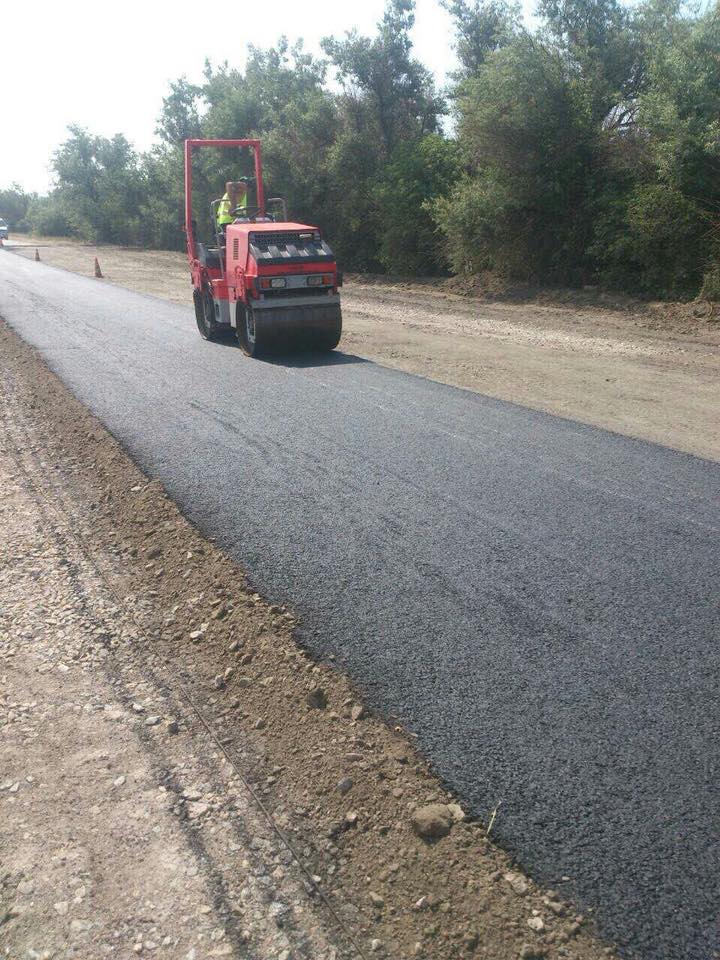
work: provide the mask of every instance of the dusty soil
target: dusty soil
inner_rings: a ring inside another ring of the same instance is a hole
[[[344,334],[341,348],[385,365],[719,461],[720,457],[720,304],[647,304],[594,291],[538,293],[523,301],[520,292],[504,297],[457,279],[440,283],[366,277],[349,277],[344,288]],[[20,252],[32,257],[36,248],[45,262],[92,276],[94,256],[98,256],[106,281],[190,306],[190,287],[184,254],[93,246],[47,238],[21,240]]]
[[[320,960],[349,957],[428,958],[482,957],[503,960],[538,957],[597,960],[615,951],[592,938],[592,923],[572,909],[572,878],[559,876],[556,890],[539,889],[492,842],[491,823],[468,822],[456,808],[447,835],[432,841],[419,837],[410,822],[427,803],[454,803],[403,733],[366,713],[345,678],[311,661],[295,642],[293,616],[250,592],[243,572],[191,527],[155,480],[141,474],[111,437],[22,341],[0,322],[0,524],[3,548],[0,557],[0,946],[9,957],[114,957],[203,958],[217,956]]]

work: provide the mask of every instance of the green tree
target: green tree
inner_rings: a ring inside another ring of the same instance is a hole
[[[352,30],[343,40],[325,38],[322,42],[323,48],[333,64],[348,99],[361,102],[368,114],[367,120],[363,123],[380,143],[385,157],[389,156],[401,140],[436,131],[444,106],[442,99],[436,94],[431,74],[412,54],[411,30],[414,24],[414,0],[388,0],[375,37],[365,37]],[[346,106],[350,120],[357,112],[357,106],[350,102]]]
[[[25,192],[19,184],[13,183],[8,188],[0,190],[0,217],[6,220],[11,229],[17,229],[25,220],[28,208],[33,199],[33,195]]]
[[[562,57],[536,38],[524,34],[488,57],[474,78],[466,83],[459,105],[459,140],[466,158],[467,172],[449,197],[438,200],[432,209],[445,237],[449,260],[454,271],[491,269],[510,279],[558,283],[581,278],[586,267],[584,254],[590,227],[587,208],[593,177],[594,131],[584,100],[576,94]]]
[[[81,127],[69,127],[70,136],[54,154],[52,164],[56,179],[56,193],[61,197],[64,214],[74,233],[91,240],[119,243],[129,243],[136,239],[139,233],[140,208],[145,197],[145,188],[138,157],[125,137],[119,133],[110,139],[92,135]]]
[[[164,144],[172,146],[181,145],[185,140],[199,137],[201,129],[200,112],[201,88],[188,82],[184,76],[175,81],[170,83],[170,92],[163,100],[163,105],[156,129],[156,133]]]
[[[346,265],[363,270],[380,270],[388,257],[388,230],[394,230],[395,244],[392,258],[398,262],[413,254],[396,246],[401,240],[413,242],[410,234],[395,230],[395,221],[387,215],[385,169],[403,144],[412,153],[422,138],[438,130],[440,117],[445,109],[444,101],[435,90],[431,74],[412,54],[411,30],[414,23],[414,0],[388,0],[374,37],[365,37],[352,30],[341,40],[327,38],[321,43],[335,70],[342,89],[336,101],[338,114],[337,135],[328,155],[329,195],[332,213],[331,221],[338,229],[337,249]]]
[[[46,196],[34,197],[30,203],[26,215],[25,222],[30,230],[34,233],[47,236],[68,236],[77,235],[77,231],[71,222],[65,207],[62,192],[54,191]]]
[[[383,171],[379,192],[379,223],[380,231],[379,260],[389,272],[403,274],[433,274],[447,267],[441,236],[431,215],[432,205],[436,200],[449,194],[460,174],[461,168],[459,149],[456,143],[445,139],[438,134],[428,134],[423,138],[399,144]]]
[[[326,63],[306,52],[301,42],[292,46],[282,37],[277,45],[266,50],[250,45],[245,69],[241,71],[225,63],[216,68],[207,62],[202,97],[208,106],[202,120],[202,136],[222,138],[261,138],[266,176],[266,195],[279,194],[285,196],[291,209],[300,217],[312,206],[316,217],[324,215],[322,209],[318,212],[318,203],[323,195],[325,157],[333,138],[334,124],[334,100],[323,86],[326,70]],[[197,156],[196,175],[199,202],[207,208],[226,180],[253,174],[252,158],[246,153],[239,157],[235,150],[206,152]]]
[[[459,67],[451,92],[456,121],[454,137],[443,136],[441,122],[446,107],[426,68],[413,56],[411,36],[415,13],[414,0],[389,0],[374,35],[324,39],[324,60],[283,39],[268,49],[249,46],[245,67],[206,64],[203,82],[196,85],[182,77],[170,85],[157,122],[158,145],[139,156],[122,135],[104,139],[75,126],[54,156],[55,187],[47,197],[30,197],[14,186],[0,193],[0,215],[46,232],[67,232],[95,240],[173,247],[182,244],[178,213],[183,193],[182,141],[188,137],[262,138],[267,193],[286,197],[292,217],[322,226],[346,269],[419,272],[491,270],[510,279],[555,284],[596,280],[652,295],[720,295],[720,5],[694,11],[678,0],[644,0],[635,8],[616,0],[539,0],[540,29],[523,29],[515,0],[440,0],[452,16]],[[206,237],[210,234],[210,201],[220,196],[226,180],[253,173],[252,158],[231,150],[198,152],[194,165],[196,214]]]
[[[184,158],[181,146],[159,145],[142,156],[140,169],[143,186],[143,199],[140,206],[137,228],[138,242],[151,247],[166,249],[184,249],[185,239],[182,229],[184,222]]]
[[[203,135],[207,137],[250,137],[263,134],[270,130],[283,127],[287,112],[322,90],[326,71],[326,64],[305,51],[301,41],[290,47],[286,38],[281,38],[277,45],[264,50],[253,45],[248,45],[248,57],[244,71],[232,68],[226,62],[215,68],[207,61],[202,96],[208,106],[202,122]]]
[[[641,12],[645,39],[646,83],[637,99],[636,124],[632,137],[635,157],[632,176],[624,178],[628,187],[599,221],[595,251],[605,280],[653,295],[682,296],[695,294],[703,284],[703,278],[716,275],[720,262],[720,9],[717,5],[700,15],[685,15],[674,3],[652,1]],[[715,286],[705,282],[706,292]]]
[[[454,48],[460,64],[460,69],[455,75],[455,80],[461,82],[476,75],[490,53],[507,45],[521,32],[521,9],[518,3],[501,0],[441,0],[441,4],[452,17],[455,34]]]
[[[625,125],[632,119],[635,102],[644,85],[643,42],[638,30],[637,17],[618,0],[539,0],[538,13],[544,21],[544,33],[549,43],[564,58],[572,83],[584,98],[594,123],[612,126]]]

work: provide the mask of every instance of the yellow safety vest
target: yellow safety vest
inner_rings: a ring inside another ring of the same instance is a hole
[[[236,216],[231,212],[231,208],[229,195],[225,193],[218,207],[217,216],[217,224],[220,227],[233,222]],[[235,206],[242,206],[245,204],[241,203]],[[242,200],[246,201],[247,197],[246,195]]]

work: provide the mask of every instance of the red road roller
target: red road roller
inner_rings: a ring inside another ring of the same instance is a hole
[[[288,221],[285,202],[280,198],[264,199],[260,140],[248,139],[226,140],[185,140],[185,232],[193,289],[193,297],[198,330],[205,340],[215,340],[234,331],[244,352],[252,357],[304,348],[330,352],[340,341],[342,325],[339,289],[342,282],[333,252],[316,226]],[[246,150],[253,161],[254,175],[241,178],[245,185],[244,204],[231,209],[227,224],[218,225],[218,211],[223,201],[228,212],[227,197],[210,202],[211,238],[200,241],[192,206],[192,153],[208,147]]]

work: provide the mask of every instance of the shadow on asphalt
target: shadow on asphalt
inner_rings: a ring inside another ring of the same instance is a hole
[[[299,348],[296,352],[274,353],[258,358],[258,361],[273,365],[297,368],[304,368],[325,367],[338,365],[372,363],[371,360],[336,350],[328,352],[322,352]],[[213,342],[219,346],[241,349],[234,333],[221,336]]]
[[[324,367],[337,365],[371,363],[369,359],[337,351],[325,352],[307,351],[290,354],[279,354],[263,358],[264,362],[276,365],[297,368]]]

